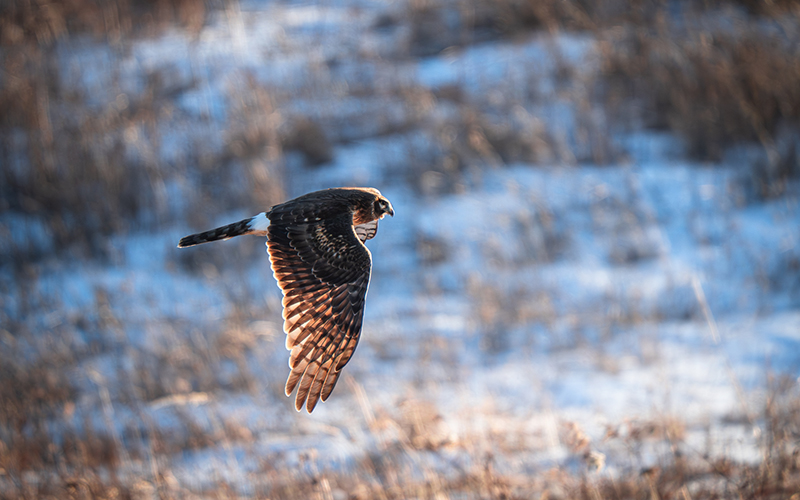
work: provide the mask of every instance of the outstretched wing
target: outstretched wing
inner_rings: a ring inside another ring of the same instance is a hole
[[[283,293],[283,307],[284,329],[287,335],[286,346],[291,351],[289,364],[291,369],[286,385],[287,396],[297,387],[295,405],[298,412],[305,404],[308,412],[313,410],[320,398],[324,402],[331,393],[343,368],[351,357],[358,344],[371,268],[371,254],[357,236],[352,224],[352,216],[348,213],[329,218],[316,217],[307,210],[297,209],[270,214],[271,225],[268,230],[268,249],[273,272]]]

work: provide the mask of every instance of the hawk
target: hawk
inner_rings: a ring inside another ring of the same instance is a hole
[[[334,388],[343,368],[351,358],[359,340],[372,263],[371,254],[364,243],[376,235],[379,221],[386,215],[394,216],[393,206],[377,189],[346,187],[316,191],[283,203],[253,217],[208,231],[184,237],[180,241],[179,248],[245,235],[268,236],[267,246],[272,270],[283,295],[283,328],[286,335],[286,348],[291,351],[289,365],[291,369],[285,388],[287,397],[297,388],[295,407],[300,412],[304,406],[311,413],[319,400],[326,401]]]

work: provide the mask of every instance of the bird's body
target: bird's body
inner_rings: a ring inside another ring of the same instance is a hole
[[[374,188],[333,188],[307,194],[273,207],[268,211],[232,224],[182,238],[178,247],[186,247],[246,234],[268,236],[267,246],[273,273],[283,293],[283,308],[284,330],[287,335],[286,346],[291,352],[289,364],[291,369],[286,386],[287,397],[297,387],[295,405],[298,412],[305,405],[308,412],[312,411],[319,400],[325,401],[333,390],[342,369],[352,356],[359,339],[371,269],[371,254],[363,243],[376,235],[378,221],[387,214],[395,215],[390,202]]]

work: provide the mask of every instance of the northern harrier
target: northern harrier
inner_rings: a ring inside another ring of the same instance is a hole
[[[299,412],[305,403],[308,412],[312,412],[319,399],[326,401],[334,388],[342,369],[348,362],[357,346],[362,325],[365,298],[370,280],[371,254],[363,243],[377,234],[378,220],[388,214],[394,216],[392,204],[375,188],[333,188],[307,194],[273,207],[268,211],[232,224],[182,238],[178,248],[249,234],[268,237],[267,245],[273,274],[283,294],[283,329],[287,335],[286,346],[291,352],[289,363],[291,370],[285,388],[288,397],[297,386],[295,406]]]

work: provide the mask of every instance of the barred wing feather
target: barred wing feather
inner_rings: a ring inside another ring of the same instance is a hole
[[[353,226],[351,218],[347,216],[318,220],[305,214],[288,214],[273,218],[268,230],[268,247],[273,273],[283,293],[283,315],[287,349],[291,351],[289,364],[291,369],[286,385],[286,394],[290,395],[296,389],[295,406],[298,411],[305,405],[308,412],[312,411],[319,400],[325,401],[334,389],[342,368],[346,365],[356,348],[362,325],[364,306],[371,270],[371,254],[361,242],[375,235],[377,224],[366,224],[361,235]]]

